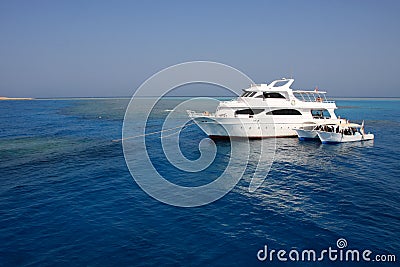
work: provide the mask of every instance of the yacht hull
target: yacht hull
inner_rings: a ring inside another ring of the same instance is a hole
[[[288,122],[281,123],[277,122],[271,122],[271,120],[251,119],[225,118],[221,118],[197,117],[198,118],[193,118],[196,123],[206,134],[212,138],[242,137],[249,138],[261,138],[284,137],[296,137],[297,133],[293,129],[301,126],[303,122],[298,122],[294,123]]]

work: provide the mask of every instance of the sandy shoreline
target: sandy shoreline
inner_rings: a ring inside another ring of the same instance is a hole
[[[35,98],[14,98],[4,97],[0,97],[0,100],[32,100]]]

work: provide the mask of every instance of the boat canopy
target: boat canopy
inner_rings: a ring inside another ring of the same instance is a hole
[[[340,123],[338,122],[332,125],[334,125],[344,127],[357,128],[361,128],[362,126],[362,125],[354,123]]]

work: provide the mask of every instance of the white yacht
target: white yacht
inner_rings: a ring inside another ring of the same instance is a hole
[[[327,100],[326,92],[317,90],[294,90],[289,87],[294,83],[294,79],[284,79],[276,80],[269,84],[253,84],[248,88],[243,90],[243,94],[236,99],[229,101],[221,101],[219,104],[215,113],[205,112],[197,112],[188,110],[189,115],[206,134],[212,138],[225,137],[239,137],[256,138],[279,137],[293,137],[297,136],[295,129],[300,127],[325,124],[345,123],[345,120],[337,117],[334,112],[337,107],[334,101]]]

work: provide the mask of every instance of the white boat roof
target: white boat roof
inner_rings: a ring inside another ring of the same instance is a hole
[[[348,123],[344,124],[337,124],[344,127],[350,127],[361,128],[362,126],[362,125],[354,123]]]
[[[330,126],[335,126],[348,127],[361,128],[362,126],[362,125],[354,123],[341,123],[337,121],[335,122],[330,122],[322,121],[324,122],[316,123],[309,123],[307,122],[303,124],[306,126],[325,126],[323,125]]]
[[[361,128],[362,126],[362,125],[354,123],[337,123],[339,122],[332,124],[330,125],[335,125],[343,127],[348,127]]]

